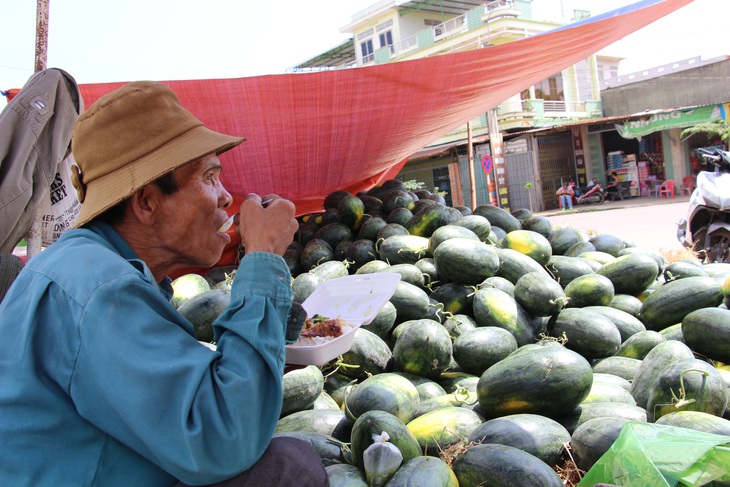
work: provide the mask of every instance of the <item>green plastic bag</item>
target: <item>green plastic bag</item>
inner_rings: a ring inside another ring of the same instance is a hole
[[[730,485],[730,436],[712,434],[685,428],[641,422],[627,422],[615,442],[584,476],[577,487],[587,487],[602,483],[617,485],[624,487],[655,487],[700,486],[716,480],[716,485]]]

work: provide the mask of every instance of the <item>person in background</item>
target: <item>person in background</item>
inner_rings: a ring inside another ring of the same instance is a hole
[[[180,485],[257,486],[323,486],[329,483],[319,456],[310,443],[288,437],[272,438],[281,411],[287,320],[292,303],[289,269],[282,256],[297,230],[294,204],[274,194],[262,196],[273,201],[264,209],[260,195],[250,194],[242,201],[237,230],[246,249],[231,289],[231,304],[214,324],[215,351],[196,340],[194,327],[171,305],[172,289],[169,275],[182,268],[215,265],[231,235],[221,231],[232,198],[220,181],[225,164],[218,157],[246,140],[212,131],[182,106],[174,91],[159,82],[132,82],[104,96],[78,117],[72,131],[72,149],[78,166],[73,166],[73,182],[82,205],[75,227],[25,265],[0,305],[0,331],[3,337],[0,374],[0,477],[5,485],[166,486]]]
[[[614,194],[614,195],[618,193],[618,188],[619,180],[618,175],[616,171],[615,171],[610,174],[607,182],[606,189],[606,194]]]
[[[592,178],[587,184],[587,189],[589,189],[598,184],[597,179],[598,178]]]
[[[569,209],[573,209],[572,203],[572,199],[574,195],[574,191],[568,182],[563,182],[562,186],[556,191],[556,195],[559,197],[559,203],[561,210]]]

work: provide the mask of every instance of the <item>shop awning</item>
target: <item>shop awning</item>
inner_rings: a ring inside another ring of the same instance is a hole
[[[356,61],[356,57],[354,43],[354,39],[351,38],[323,53],[300,63],[290,69],[293,72],[307,71],[308,70],[320,71],[324,69],[329,69],[347,67],[351,67]]]
[[[221,156],[225,167],[222,178],[228,190],[238,199],[251,192],[279,194],[295,201],[299,214],[321,210],[324,197],[334,190],[343,189],[356,193],[396,175],[410,155],[517,93],[572,65],[616,41],[687,4],[693,0],[643,0],[632,5],[545,33],[510,43],[469,51],[360,68],[230,79],[172,81],[166,82],[179,96],[184,105],[214,130],[247,137],[249,141]],[[80,85],[86,107],[100,97],[124,83],[105,83]]]
[[[721,119],[727,120],[727,114],[730,104],[713,105],[685,108],[673,110],[663,110],[647,114],[646,116],[636,120],[628,121],[622,125],[617,124],[616,128],[620,135],[625,138],[635,138],[639,139],[652,133],[675,128],[683,128],[690,127],[705,122],[710,122],[714,120]]]
[[[441,156],[448,153],[455,147],[462,146],[467,143],[467,139],[461,139],[448,143],[432,146],[428,146],[421,149],[409,157],[409,160],[433,157]],[[482,135],[473,138],[471,143],[480,143],[489,140],[489,135]]]

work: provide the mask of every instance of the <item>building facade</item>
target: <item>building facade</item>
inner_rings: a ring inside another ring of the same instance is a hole
[[[675,182],[675,194],[690,189],[697,174],[703,170],[714,170],[705,166],[695,149],[717,147],[727,150],[726,142],[707,134],[698,134],[682,137],[684,129],[705,122],[728,119],[730,108],[730,57],[724,56],[707,60],[695,57],[640,72],[604,80],[601,96],[605,117],[577,123],[569,123],[541,132],[535,136],[583,133],[584,147],[582,153],[575,147],[575,160],[584,157],[586,174],[604,184],[606,175],[616,170],[620,180],[631,181],[631,195],[637,197],[655,197],[655,187],[668,179]],[[577,162],[576,173],[581,170]]]
[[[636,92],[628,86],[647,82],[644,76],[621,79],[618,75],[619,58],[594,55],[510,97],[495,107],[438,139],[411,156],[398,177],[404,180],[415,180],[445,193],[448,204],[470,206],[491,203],[507,209],[528,208],[538,211],[558,207],[555,192],[564,180],[572,180],[581,186],[594,177],[603,183],[610,172],[617,169],[623,179],[634,180],[633,195],[640,196],[647,194],[646,178],[677,179],[691,174],[691,148],[677,136],[681,129],[676,127],[636,136],[621,131],[616,125],[630,126],[654,115],[657,119],[667,115],[665,107],[690,107],[690,103],[673,104],[656,93],[651,99],[653,113],[620,104],[627,96],[641,103],[652,88]],[[296,72],[357,67],[422,58],[512,42],[556,28],[562,24],[533,18],[531,0],[462,1],[436,2],[425,0],[383,0],[352,16],[352,22],[340,30],[353,35],[348,41],[291,69]],[[574,19],[589,16],[589,12],[575,11]],[[718,94],[716,98],[728,100],[730,96]]]

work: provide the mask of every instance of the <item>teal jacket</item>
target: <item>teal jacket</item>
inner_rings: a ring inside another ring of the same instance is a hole
[[[169,302],[172,291],[169,278],[156,284],[149,269],[111,227],[99,222],[65,232],[59,240],[28,262],[0,306],[0,477],[3,485],[22,486],[165,486],[180,481],[193,485],[219,482],[248,469],[260,457],[270,441],[280,414],[285,350],[285,329],[292,296],[289,269],[281,256],[256,251],[243,257],[233,285],[231,304],[214,324],[218,351],[213,351],[195,340],[193,327]]]

